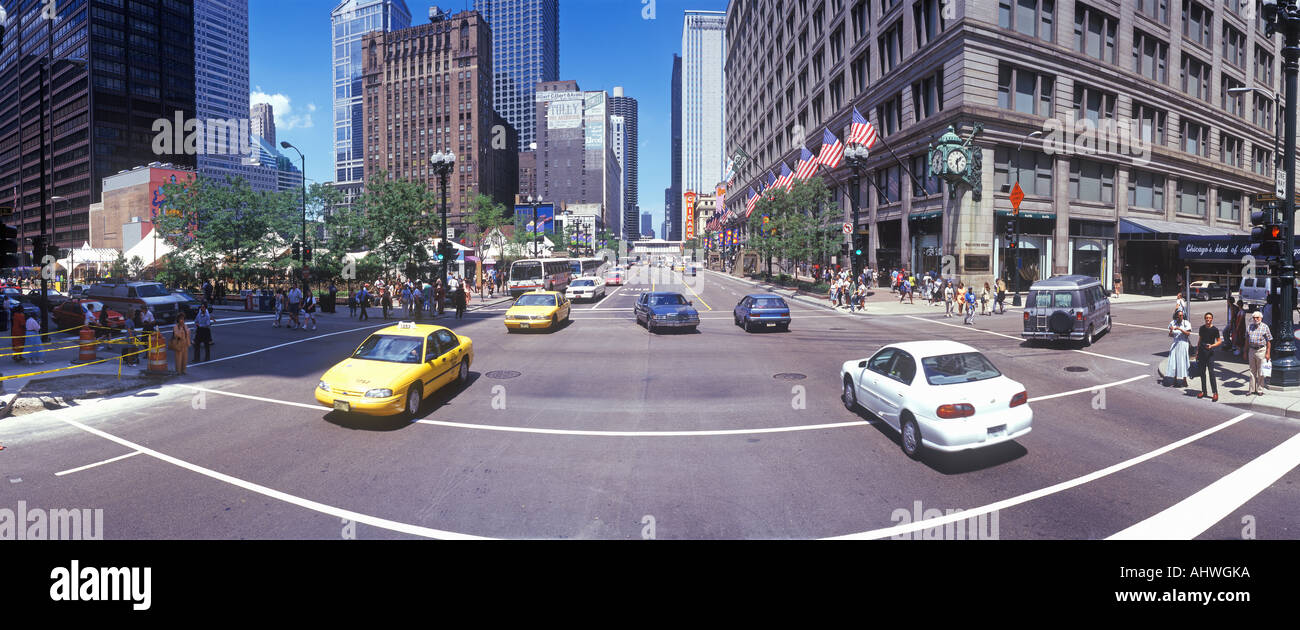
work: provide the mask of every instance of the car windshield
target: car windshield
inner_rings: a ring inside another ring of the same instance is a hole
[[[653,305],[658,306],[685,305],[686,301],[684,297],[680,295],[666,295],[664,296],[655,296],[651,298]]]
[[[416,337],[385,335],[372,335],[357,349],[352,358],[401,363],[419,363],[423,339]]]
[[[758,298],[754,300],[752,308],[756,308],[760,309],[767,308],[786,308],[787,306],[783,299],[777,298]]]
[[[965,383],[995,378],[1002,374],[979,352],[969,352],[928,357],[922,359],[922,365],[928,382],[932,385],[940,385]]]
[[[523,295],[516,301],[515,306],[555,306],[555,296],[551,295]]]
[[[579,279],[573,282],[571,286],[577,287],[594,286],[594,281],[590,280]]]
[[[160,285],[154,284],[143,284],[135,287],[137,297],[166,297],[168,294]]]
[[[540,279],[542,276],[542,267],[539,263],[527,264],[521,264],[517,263],[510,268],[510,280],[529,280]]]

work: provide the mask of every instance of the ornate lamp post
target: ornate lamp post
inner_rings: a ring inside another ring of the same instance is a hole
[[[866,147],[860,144],[855,143],[848,146],[845,150],[844,157],[853,172],[853,181],[850,195],[852,218],[852,232],[850,236],[850,244],[851,278],[857,278],[860,273],[861,259],[855,252],[858,242],[858,232],[859,226],[861,173],[871,152]]]
[[[453,248],[448,241],[447,203],[449,174],[455,168],[456,156],[453,152],[437,152],[431,156],[430,161],[435,174],[438,175],[441,188],[441,238],[437,252],[441,255],[441,279],[445,287],[447,282],[450,253]]]

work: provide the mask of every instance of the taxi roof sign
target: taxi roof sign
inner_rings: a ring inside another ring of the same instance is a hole
[[[397,329],[412,330],[416,328],[416,324],[412,321],[402,321],[397,324]]]

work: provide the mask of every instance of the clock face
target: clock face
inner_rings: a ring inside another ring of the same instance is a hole
[[[931,171],[930,176],[937,176],[941,174],[943,169],[943,155],[938,151],[933,151],[930,165]]]
[[[947,164],[949,172],[956,174],[964,173],[967,165],[967,159],[963,151],[956,149],[948,153],[947,160]]]

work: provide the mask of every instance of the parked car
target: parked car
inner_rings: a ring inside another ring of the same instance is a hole
[[[985,447],[1015,439],[1030,432],[1033,415],[1024,385],[1004,375],[981,353],[968,345],[948,340],[931,340],[887,345],[868,358],[844,362],[841,367],[842,403],[855,413],[860,405],[900,433],[902,450],[910,457],[918,458],[926,448],[948,452]]]
[[[177,314],[181,312],[181,303],[176,296],[171,295],[159,282],[120,282],[118,283],[104,283],[93,285],[87,293],[90,299],[102,301],[112,309],[124,313],[129,313],[133,309],[147,306],[152,308],[156,322],[163,324],[175,322]]]
[[[191,293],[184,290],[170,290],[171,295],[177,298],[188,321],[192,321],[197,316],[199,307],[203,304]]]
[[[69,296],[52,289],[47,289],[46,295],[48,299],[51,308],[56,307],[69,299]],[[39,303],[41,293],[39,289],[32,289],[26,293],[27,299],[35,303]]]
[[[781,296],[772,294],[752,294],[744,296],[733,309],[733,319],[735,324],[744,328],[746,332],[768,328],[773,328],[788,332],[791,319],[789,306]]]
[[[88,305],[93,306],[96,316],[105,305],[100,301],[88,299],[70,299],[62,303],[50,312],[56,329],[61,330],[82,325],[85,320],[85,309]],[[125,316],[109,307],[108,314],[108,324],[110,328],[120,329],[125,327]]]
[[[1227,299],[1228,295],[1228,288],[1211,281],[1195,281],[1190,284],[1190,292],[1189,299],[1198,301],[1211,300],[1220,300]]]
[[[1092,345],[1096,334],[1111,330],[1111,317],[1110,302],[1097,278],[1079,275],[1055,276],[1035,282],[1030,288],[1024,309],[1022,337],[1032,342],[1036,340],[1054,341],[1059,340],[1079,341],[1085,346]]]

